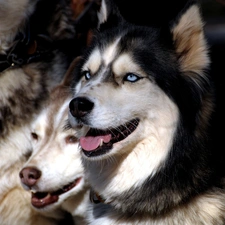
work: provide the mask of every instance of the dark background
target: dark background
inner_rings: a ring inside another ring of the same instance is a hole
[[[205,25],[205,33],[209,44],[211,60],[211,75],[215,83],[216,91],[216,112],[213,125],[213,130],[214,144],[215,150],[222,151],[225,157],[225,149],[224,145],[225,131],[224,132],[225,124],[225,118],[224,120],[225,114],[225,1],[217,2],[214,0],[204,0],[202,5],[203,7],[203,16],[206,22]]]

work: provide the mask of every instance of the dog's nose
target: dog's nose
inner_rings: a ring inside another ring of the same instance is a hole
[[[20,178],[22,183],[30,188],[35,185],[38,180],[41,176],[41,171],[38,169],[34,167],[26,167],[22,169],[19,174]]]
[[[77,118],[80,118],[84,116],[90,112],[93,108],[94,107],[94,103],[87,98],[82,97],[78,97],[76,98],[75,98],[71,101],[69,105],[70,111],[73,116]]]

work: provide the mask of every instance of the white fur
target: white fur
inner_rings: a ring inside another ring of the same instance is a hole
[[[21,150],[31,148],[30,141],[29,132],[30,128],[25,125],[22,129],[18,130],[12,131],[5,141],[0,143],[0,158],[2,159],[0,162],[0,185],[1,183],[0,190],[0,225],[11,225],[30,224],[37,225],[42,224],[51,225],[55,224],[55,222],[46,218],[41,216],[33,210],[30,206],[30,197],[28,193],[21,187],[18,173],[26,159],[25,155],[27,153]]]
[[[107,8],[105,0],[102,0],[101,5],[100,11],[98,13],[98,26],[100,26],[100,24],[104,23],[107,19],[108,15]]]
[[[218,189],[214,189],[216,190],[207,192],[203,195],[194,199],[191,203],[186,206],[180,208],[162,217],[159,217],[154,219],[147,216],[145,217],[124,217],[121,215],[119,215],[109,207],[108,209],[106,215],[103,208],[108,207],[102,204],[97,205],[93,205],[94,208],[98,208],[99,215],[103,215],[100,218],[96,219],[93,214],[89,214],[90,225],[113,225],[117,224],[122,225],[182,225],[210,225],[208,224],[225,225],[220,219],[220,215],[219,211],[225,211],[225,206],[223,200],[222,200],[225,196],[224,190]],[[215,195],[216,192],[219,195]]]
[[[85,219],[87,212],[87,207],[89,200],[88,184],[84,175],[84,169],[81,162],[81,157],[78,148],[78,141],[73,143],[68,143],[67,138],[69,137],[76,136],[76,131],[69,129],[64,129],[67,120],[69,99],[66,100],[63,104],[58,106],[58,108],[52,108],[51,106],[58,103],[56,98],[54,102],[53,99],[48,105],[40,114],[34,122],[31,129],[32,133],[37,134],[38,138],[37,140],[33,140],[33,154],[23,167],[23,168],[30,167],[34,167],[40,170],[42,174],[36,185],[31,188],[32,191],[39,192],[53,192],[72,182],[77,178],[81,177],[82,179],[79,184],[69,191],[60,195],[58,201],[52,204],[40,209],[35,208],[36,211],[40,211],[49,217],[60,218],[60,211],[66,211],[71,213],[74,218],[75,223],[86,225]],[[24,189],[28,189],[25,185]]]
[[[63,70],[57,66],[57,71],[43,71],[42,75],[38,69],[38,64],[34,63],[35,64],[29,64],[22,67],[9,68],[1,72],[0,73],[0,106],[11,109],[13,116],[9,119],[16,121],[4,122],[7,121],[1,113],[3,109],[0,113],[0,117],[3,127],[8,133],[1,136],[0,141],[0,225],[55,225],[55,220],[47,218],[34,210],[30,205],[30,194],[22,188],[19,177],[19,172],[23,165],[26,161],[30,153],[32,146],[30,142],[30,129],[29,120],[36,116],[35,113],[35,109],[28,111],[26,115],[20,115],[22,114],[20,109],[24,107],[24,103],[20,103],[18,100],[24,93],[28,95],[30,99],[33,99],[35,94],[42,88],[40,79],[45,79],[46,88],[49,90],[59,82],[62,77],[62,71],[66,71],[63,66]],[[34,11],[38,0],[0,0],[0,54],[5,54],[11,48],[14,43],[14,39],[19,32],[24,30],[30,16]],[[61,64],[61,60],[59,59],[53,63]],[[29,87],[27,92],[24,87]],[[17,106],[12,109],[13,104]],[[51,81],[50,77],[55,77]],[[26,118],[29,117],[26,122],[24,118]]]
[[[55,224],[53,221],[41,216],[32,209],[29,204],[29,194],[21,188],[18,172],[26,160],[26,154],[28,154],[25,149],[30,149],[30,144],[29,129],[29,125],[24,125],[22,128],[14,127],[6,138],[0,140],[0,198],[0,225],[9,225],[29,224],[36,225],[42,224],[51,225]],[[21,0],[14,1],[12,0],[0,0],[0,54],[5,53],[11,45],[17,33],[21,29],[23,29],[24,23],[28,17],[33,11],[37,1]],[[1,79],[0,86],[0,94],[1,104],[6,104],[5,99],[11,98],[12,91],[15,87],[19,89],[22,83],[26,83],[26,77],[21,69],[15,70],[9,70],[5,71],[0,74]],[[32,218],[29,216],[33,215]]]

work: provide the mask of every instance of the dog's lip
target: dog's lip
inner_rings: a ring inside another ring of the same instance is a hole
[[[53,192],[32,192],[31,200],[31,204],[36,208],[43,208],[48,205],[52,204],[58,201],[59,197],[59,195],[63,194],[69,191],[73,188],[79,184],[82,178],[83,177],[78,177],[80,178],[77,178],[72,182],[67,185],[63,186],[63,188]]]
[[[85,137],[81,137],[80,140],[80,145],[82,148],[84,154],[88,157],[90,157],[102,155],[108,152],[113,146],[113,144],[121,141],[128,137],[131,133],[133,133],[139,124],[140,119],[136,118],[135,118],[124,124],[112,129],[102,130],[101,130],[94,128],[90,128]]]

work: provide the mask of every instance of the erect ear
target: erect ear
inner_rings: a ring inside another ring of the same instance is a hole
[[[50,95],[50,100],[51,98],[53,102],[54,98],[57,102],[57,99],[63,96],[68,96],[68,95],[70,92],[70,88],[75,75],[74,76],[74,71],[81,58],[82,57],[78,56],[72,61],[67,71],[64,76],[62,81],[56,86],[52,89]]]
[[[86,6],[87,8],[89,3],[90,5],[91,1],[92,0],[71,0],[71,6],[73,13],[73,15],[74,19],[78,18],[85,10]]]
[[[60,85],[67,87],[70,86],[72,81],[74,77],[74,73],[73,73],[78,63],[81,58],[80,56],[79,56],[75,58],[71,63],[67,71],[64,76],[63,80],[61,81]]]
[[[78,38],[82,42],[87,43],[84,45],[88,46],[90,44],[93,34],[93,30],[97,28],[98,26],[98,19],[97,14],[99,11],[101,4],[101,0],[70,0],[70,5],[72,10],[72,14],[75,26],[77,39]]]
[[[96,15],[98,10],[99,10],[101,4],[101,0],[71,0],[71,6],[73,13],[73,18],[78,20],[83,18],[84,17],[89,17],[88,19],[91,21],[89,21],[91,24],[93,18],[90,18],[93,17],[96,12]]]
[[[101,5],[98,14],[98,27],[101,31],[116,26],[124,20],[117,6],[114,2],[113,0],[101,0]]]
[[[183,72],[188,71],[192,71],[201,74],[203,70],[207,68],[210,62],[208,55],[207,43],[204,36],[203,27],[203,23],[200,12],[198,4],[192,4],[188,6],[186,11],[179,15],[177,22],[173,25],[172,30],[173,39],[178,57],[180,62],[181,68]]]

